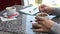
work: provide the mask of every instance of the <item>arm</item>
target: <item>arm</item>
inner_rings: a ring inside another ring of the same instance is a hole
[[[60,24],[55,23],[51,29],[52,31],[58,34],[60,34]]]
[[[58,16],[60,16],[60,8],[51,8],[53,9],[52,14]]]

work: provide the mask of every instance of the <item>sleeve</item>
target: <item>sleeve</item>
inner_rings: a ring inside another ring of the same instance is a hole
[[[52,27],[51,30],[56,33],[59,34],[60,34],[60,24],[55,23]]]
[[[52,14],[53,15],[60,16],[60,8],[51,8],[53,9]]]

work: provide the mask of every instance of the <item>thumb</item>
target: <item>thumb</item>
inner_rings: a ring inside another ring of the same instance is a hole
[[[44,21],[45,20],[47,19],[44,17],[36,16],[35,19]]]

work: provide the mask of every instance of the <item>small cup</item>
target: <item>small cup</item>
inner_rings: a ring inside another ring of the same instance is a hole
[[[6,10],[8,15],[15,14],[16,12],[16,8],[14,7],[6,7]]]
[[[49,19],[49,15],[46,13],[38,13],[37,16],[44,17],[48,19]]]

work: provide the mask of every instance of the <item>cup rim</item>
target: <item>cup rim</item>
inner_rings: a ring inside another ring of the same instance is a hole
[[[48,15],[43,17],[46,17],[50,15],[46,13],[39,13],[35,16],[38,16],[40,14],[46,14]],[[42,16],[41,15],[41,17],[42,17]]]
[[[14,7],[6,7],[6,9],[13,9],[11,8],[17,9]]]

